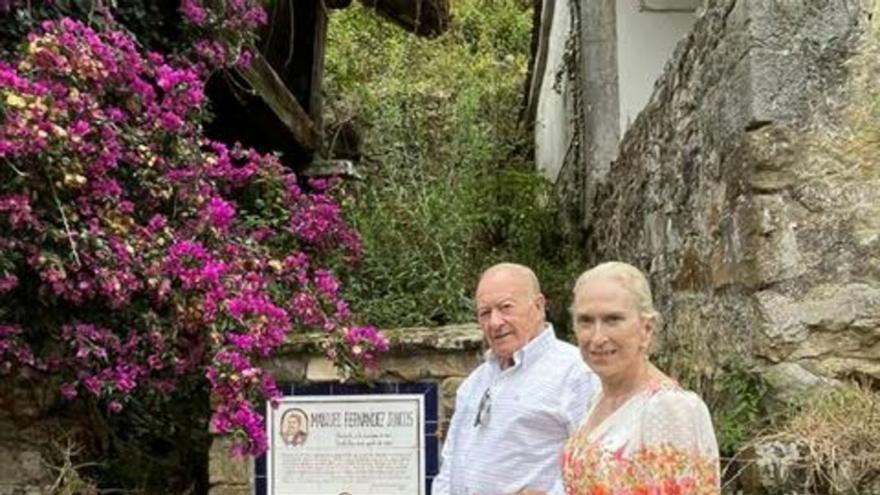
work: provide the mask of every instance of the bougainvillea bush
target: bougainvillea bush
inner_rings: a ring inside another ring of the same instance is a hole
[[[25,372],[56,376],[65,399],[89,398],[103,404],[112,415],[140,394],[174,395],[184,381],[202,380],[212,390],[212,431],[233,436],[236,452],[256,454],[267,449],[261,404],[278,396],[274,381],[257,363],[274,353],[290,332],[316,328],[324,332],[323,349],[346,373],[355,374],[375,364],[377,354],[388,347],[383,336],[370,327],[348,327],[350,315],[332,268],[353,262],[360,252],[358,237],[344,224],[329,181],[303,184],[273,156],[207,139],[201,129],[205,118],[204,65],[171,63],[161,53],[143,53],[134,39],[123,30],[93,28],[78,20],[68,18],[44,22],[23,44],[17,58],[0,62],[0,376]]]

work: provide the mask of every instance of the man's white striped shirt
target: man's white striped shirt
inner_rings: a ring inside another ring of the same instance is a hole
[[[514,365],[502,371],[497,359],[488,352],[486,361],[469,376],[457,391],[456,406],[444,447],[440,472],[432,487],[432,495],[492,495],[511,494],[523,489],[542,490],[555,495],[564,493],[561,476],[560,457],[567,438],[575,430],[582,420],[592,395],[598,391],[598,380],[583,362],[577,348],[556,338],[550,325],[543,332],[514,355]]]

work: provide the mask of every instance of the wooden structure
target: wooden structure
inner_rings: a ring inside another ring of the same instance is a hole
[[[217,118],[209,127],[211,134],[227,141],[239,141],[265,152],[280,151],[284,162],[299,172],[307,174],[352,174],[351,162],[336,163],[323,138],[322,111],[322,87],[328,19],[331,10],[349,7],[352,0],[289,0],[270,3],[269,12],[270,21],[260,34],[261,38],[252,66],[214,78],[209,87]],[[449,26],[449,0],[361,0],[362,4],[407,30],[422,36],[437,36]]]

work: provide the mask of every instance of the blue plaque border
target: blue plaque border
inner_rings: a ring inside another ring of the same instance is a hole
[[[437,436],[439,411],[438,384],[433,382],[382,382],[369,385],[330,382],[330,383],[296,384],[281,384],[279,389],[284,397],[297,396],[322,396],[380,394],[394,395],[399,394],[419,394],[423,396],[425,411],[424,441],[425,449],[425,478],[426,494],[431,495],[433,481],[439,470],[439,447],[440,443]],[[266,463],[266,453],[254,458],[254,473],[253,486],[255,495],[268,495],[268,485]]]

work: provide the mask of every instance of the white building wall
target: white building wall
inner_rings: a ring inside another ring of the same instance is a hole
[[[685,1],[657,0],[642,2],[638,0],[616,0],[616,12],[618,55],[618,68],[620,119],[620,137],[648,102],[654,87],[654,83],[672,54],[677,43],[692,30],[696,17],[696,12],[676,12],[662,11],[663,7],[676,8],[700,3],[696,1]],[[658,10],[650,11],[640,9],[644,5]]]
[[[541,86],[541,93],[538,100],[535,119],[535,148],[536,166],[548,180],[555,181],[563,165],[572,137],[572,127],[569,121],[573,116],[569,114],[566,103],[569,97],[567,77],[563,74],[560,78],[559,84],[556,84],[557,74],[563,71],[563,59],[565,44],[571,29],[570,0],[557,0],[547,48],[547,63]]]

